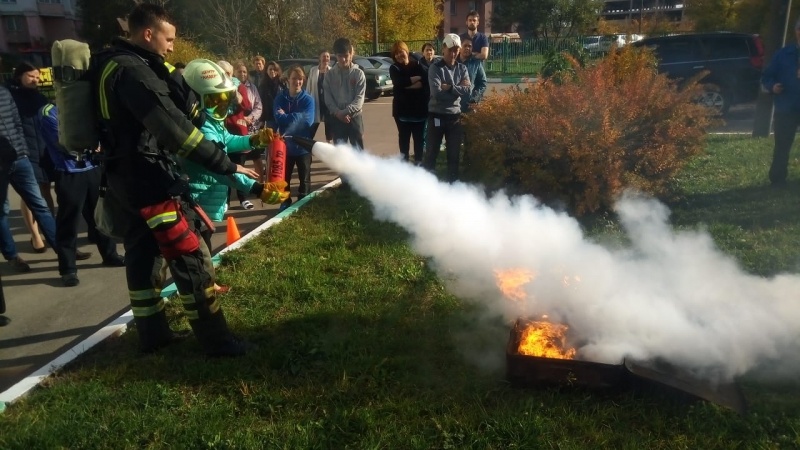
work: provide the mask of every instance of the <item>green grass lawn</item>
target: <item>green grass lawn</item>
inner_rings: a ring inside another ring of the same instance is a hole
[[[568,388],[516,389],[504,380],[504,348],[495,346],[509,334],[505,322],[486,323],[481,308],[449,293],[427,259],[414,254],[408,244],[409,234],[398,226],[374,219],[372,205],[346,188],[322,194],[284,222],[225,256],[218,276],[234,289],[222,300],[232,329],[258,345],[258,349],[239,359],[206,359],[193,338],[146,357],[137,353],[135,331],[105,342],[0,415],[0,449],[104,448],[235,449],[539,449],[800,449],[800,385],[796,382],[767,382],[749,376],[740,382],[752,410],[746,417],[706,402],[686,404],[659,393],[586,391]],[[749,273],[763,275],[798,271],[798,205],[800,162],[793,160],[787,189],[770,189],[765,181],[772,141],[737,137],[710,137],[707,154],[697,158],[676,182],[681,194],[670,201],[674,226],[685,229],[706,228],[725,253],[732,254]],[[612,239],[619,229],[611,218],[586,221],[587,233],[599,239]],[[175,327],[188,328],[179,306],[168,307]]]

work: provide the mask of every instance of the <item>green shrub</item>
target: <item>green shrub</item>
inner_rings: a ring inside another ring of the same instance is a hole
[[[576,76],[576,69],[580,67],[585,67],[586,63],[587,55],[583,48],[577,43],[573,43],[566,49],[562,50],[552,47],[547,50],[544,55],[544,62],[539,76],[550,79],[555,82],[560,83],[566,78],[574,79]]]
[[[491,191],[504,189],[511,194],[532,194],[547,203],[564,206],[574,214],[580,215],[610,208],[617,195],[628,186],[658,197],[669,193],[670,181],[690,157],[702,151],[706,130],[712,120],[708,111],[693,101],[700,92],[696,80],[691,80],[680,89],[662,75],[656,74],[654,57],[649,53],[626,48],[611,54],[589,68],[573,63],[574,77],[560,77],[558,81],[546,80],[490,96],[466,120],[466,150],[464,180],[482,183]]]

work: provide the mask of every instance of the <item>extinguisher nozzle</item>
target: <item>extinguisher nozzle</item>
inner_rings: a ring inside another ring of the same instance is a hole
[[[298,145],[311,152],[313,147],[316,143],[316,141],[312,139],[298,136],[291,136],[292,140]]]

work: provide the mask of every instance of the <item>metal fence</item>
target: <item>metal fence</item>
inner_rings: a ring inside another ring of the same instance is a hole
[[[501,41],[490,43],[489,56],[484,65],[487,74],[498,76],[506,75],[529,76],[538,74],[545,61],[545,55],[552,50],[559,52],[582,47],[585,37],[581,36],[573,36],[566,38],[513,39],[506,38]],[[441,39],[431,41],[405,41],[411,51],[421,52],[422,45],[428,42],[434,46],[437,55],[441,55],[442,43]],[[365,42],[357,45],[355,50],[358,55],[373,55],[373,43]],[[390,51],[393,43],[389,42],[378,43],[378,52]]]

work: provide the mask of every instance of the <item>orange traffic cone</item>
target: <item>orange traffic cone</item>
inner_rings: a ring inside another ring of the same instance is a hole
[[[241,236],[235,221],[232,216],[227,216],[227,240],[226,245],[229,246],[240,239]]]

